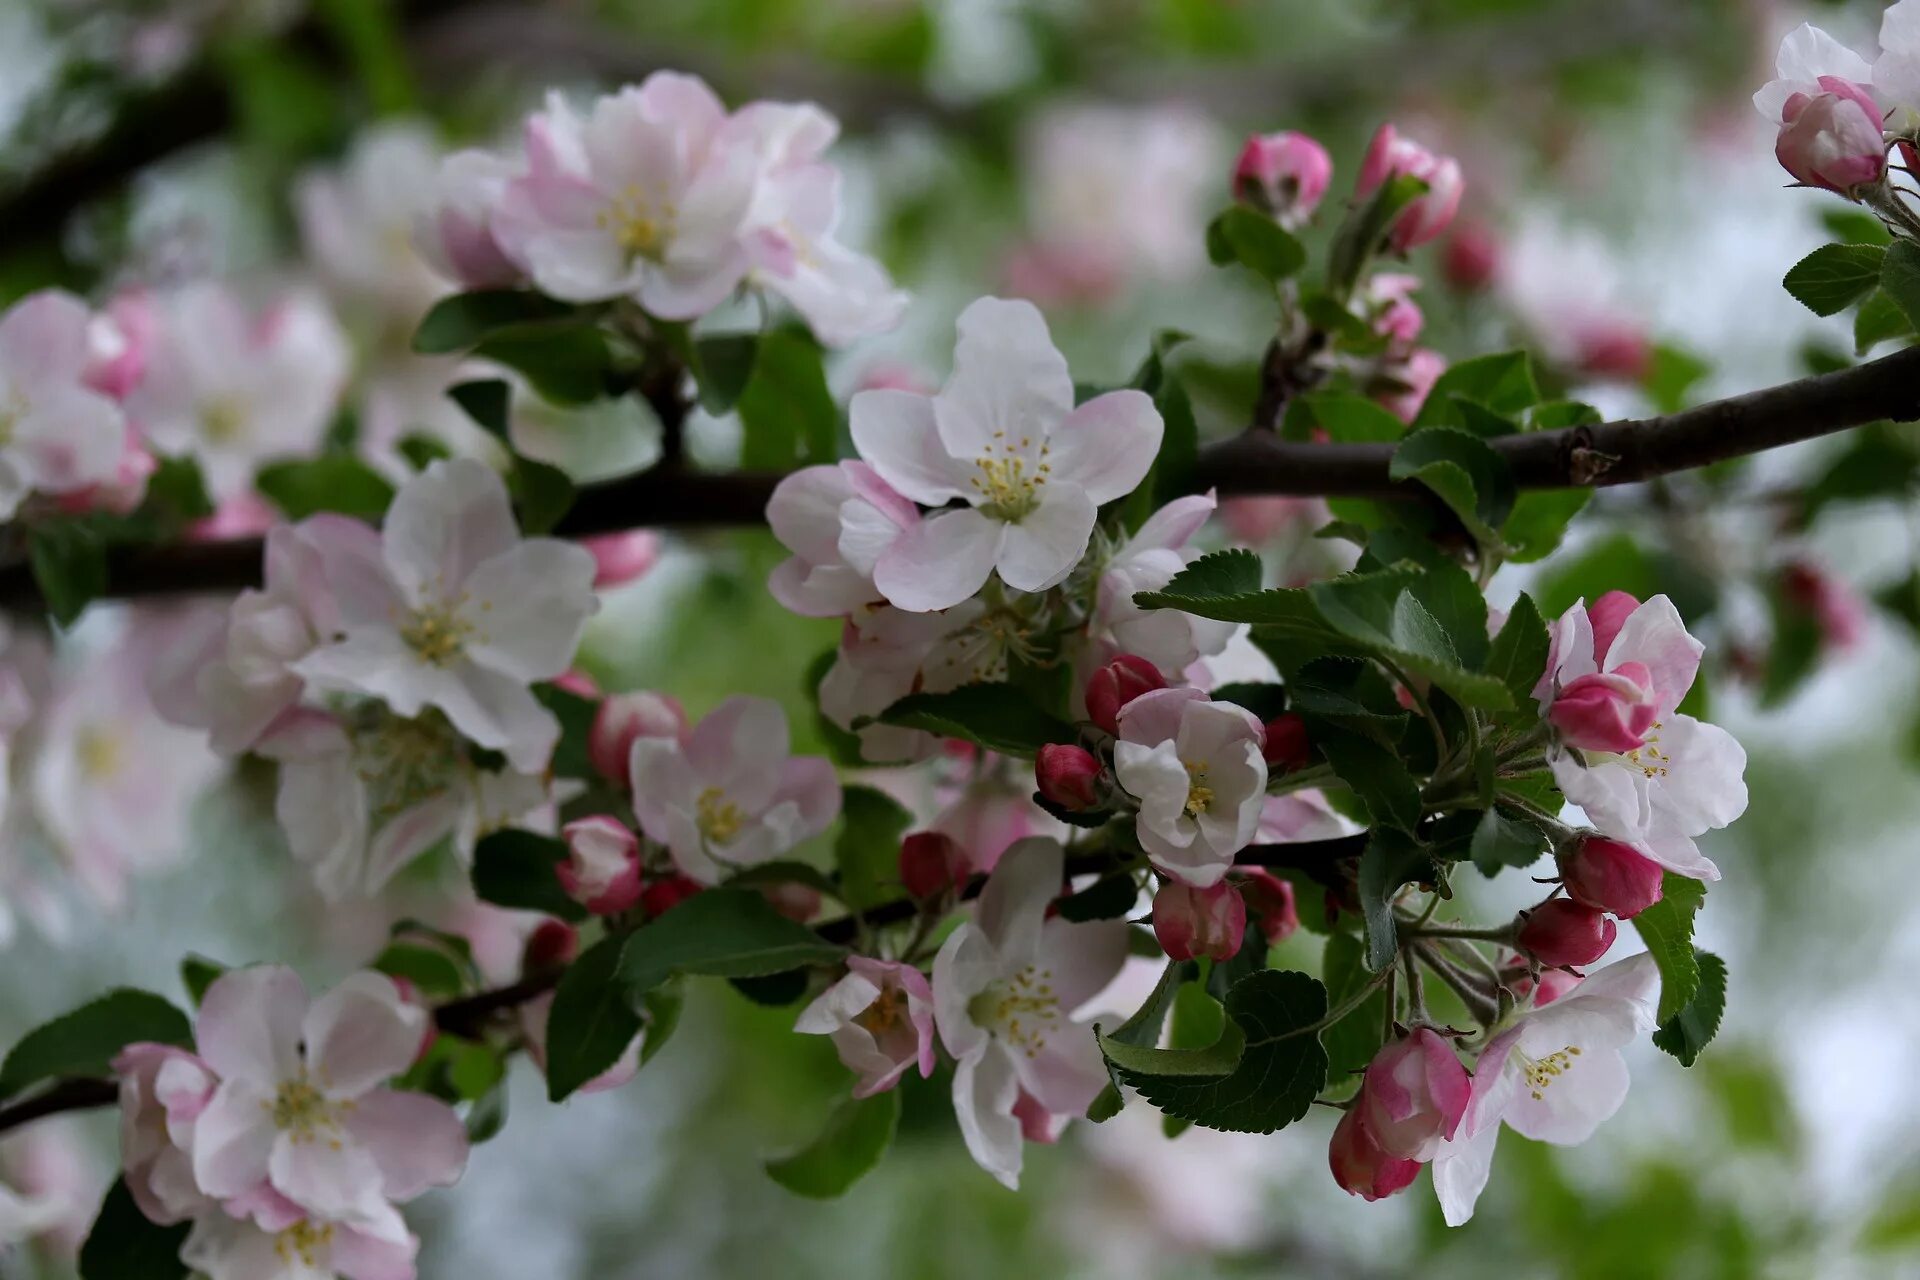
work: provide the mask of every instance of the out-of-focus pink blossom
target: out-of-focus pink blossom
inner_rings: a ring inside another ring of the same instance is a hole
[[[627,786],[632,744],[640,738],[679,739],[686,731],[688,723],[684,710],[676,698],[649,691],[631,691],[607,696],[600,704],[589,732],[588,747],[590,763],[606,780],[618,786]]]
[[[1484,224],[1467,220],[1458,220],[1441,251],[1441,269],[1443,277],[1451,287],[1463,293],[1475,293],[1483,291],[1492,285],[1501,268],[1501,245],[1491,229]]]
[[[922,1078],[930,1077],[935,1065],[933,993],[924,974],[913,966],[855,955],[848,960],[848,973],[809,1005],[794,1025],[797,1033],[830,1035],[842,1063],[858,1075],[852,1095],[861,1099],[893,1088],[909,1067],[917,1067]]]
[[[1222,880],[1207,889],[1195,889],[1172,879],[1162,884],[1154,896],[1152,912],[1153,930],[1163,950],[1173,960],[1182,961],[1204,956],[1220,962],[1230,959],[1239,952],[1247,922],[1247,907],[1233,883]]]
[[[1432,387],[1448,366],[1445,357],[1430,349],[1420,348],[1410,353],[1406,359],[1387,371],[1382,380],[1384,385],[1374,393],[1374,398],[1402,421],[1411,423],[1418,414]]]
[[[1779,579],[1782,593],[1790,604],[1812,617],[1819,627],[1822,642],[1832,650],[1843,651],[1857,647],[1863,639],[1868,620],[1868,605],[1852,585],[1811,561],[1794,560],[1781,567]]]
[[[923,831],[910,834],[903,839],[899,857],[899,871],[902,882],[910,895],[921,899],[933,898],[964,882],[971,873],[966,852],[951,836],[939,831]]]
[[[1332,160],[1325,148],[1313,138],[1296,131],[1249,136],[1238,158],[1233,175],[1234,196],[1274,216],[1283,226],[1296,227],[1308,221],[1326,192],[1332,177]]]
[[[1257,926],[1270,945],[1277,946],[1298,930],[1300,923],[1292,884],[1264,868],[1254,868],[1241,873],[1239,884],[1240,891]]]
[[[1267,722],[1264,727],[1263,755],[1274,777],[1306,767],[1311,761],[1311,745],[1304,719],[1296,713],[1286,712]]]
[[[1458,162],[1399,135],[1391,123],[1383,123],[1374,135],[1362,164],[1357,183],[1357,194],[1365,199],[1390,177],[1404,175],[1425,181],[1429,189],[1399,212],[1386,235],[1391,249],[1403,253],[1437,238],[1454,219],[1465,187]]]
[[[580,539],[580,544],[594,556],[596,567],[594,586],[603,590],[628,584],[644,576],[658,562],[661,548],[658,535],[646,530],[633,530]]]

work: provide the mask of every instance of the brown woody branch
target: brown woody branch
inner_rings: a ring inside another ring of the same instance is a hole
[[[1853,368],[1812,376],[1663,416],[1495,438],[1488,443],[1506,459],[1521,490],[1634,483],[1823,436],[1882,420],[1910,421],[1920,417],[1920,347],[1913,347]],[[1286,441],[1270,431],[1255,430],[1202,448],[1195,473],[1196,488],[1215,488],[1225,495],[1272,494],[1312,496],[1424,497],[1419,486],[1390,479],[1392,444],[1341,444]],[[628,478],[585,487],[556,532],[577,537],[641,527],[674,528],[760,525],[778,473],[706,473],[664,465]],[[263,550],[258,538],[120,550],[110,557],[106,596],[125,598],[230,593],[259,582]],[[42,600],[26,563],[0,566],[0,608],[39,609]]]
[[[445,1002],[434,1009],[435,1026],[443,1033],[477,1039],[495,1017],[554,990],[565,970],[556,968],[522,978],[519,982]],[[1239,865],[1300,869],[1320,883],[1339,883],[1344,874],[1343,864],[1363,853],[1367,837],[1365,833],[1325,840],[1249,846],[1235,858]],[[117,1083],[111,1079],[71,1078],[58,1081],[43,1092],[0,1109],[0,1134],[46,1116],[115,1105],[118,1098]],[[923,906],[911,899],[900,899],[819,925],[816,931],[825,939],[847,945],[855,940],[862,927],[882,927],[914,919]],[[1068,858],[1067,871],[1074,876],[1104,873],[1118,864],[1114,854],[1089,852]],[[984,886],[986,876],[974,876],[958,895],[964,901],[976,897]]]

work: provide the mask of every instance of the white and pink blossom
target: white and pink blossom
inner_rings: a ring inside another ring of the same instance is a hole
[[[953,374],[938,396],[896,391],[861,391],[851,402],[852,435],[864,459],[899,493],[923,506],[939,508],[958,498],[965,507],[935,512],[891,543],[874,564],[873,580],[894,606],[917,613],[948,608],[973,595],[997,572],[1004,584],[1019,591],[1042,591],[1064,580],[1086,551],[1099,505],[1132,491],[1143,480],[1158,451],[1164,425],[1150,398],[1133,389],[1106,393],[1075,408],[1072,379],[1038,311],[1029,303],[988,298],[973,302],[960,316]]]
[[[195,1122],[211,1100],[219,1080],[212,1068],[191,1052],[175,1046],[143,1042],[128,1045],[113,1060],[112,1067],[118,1086],[121,1161],[127,1186],[142,1214],[161,1225],[181,1222],[208,1210],[213,1202],[194,1181],[191,1156]]]
[[[848,960],[848,973],[819,996],[802,1013],[794,1026],[798,1033],[830,1036],[842,1063],[858,1076],[852,1096],[862,1099],[892,1088],[910,1067],[917,1067],[922,1078],[931,1076],[935,1063],[933,995],[926,976],[913,966],[856,955]]]
[[[628,910],[638,902],[641,892],[641,870],[638,840],[634,833],[609,815],[591,815],[567,823],[560,832],[568,847],[568,858],[556,866],[556,875],[564,891],[589,911],[600,916]]]
[[[305,252],[332,295],[392,325],[411,325],[446,288],[445,282],[428,266],[410,239],[417,221],[426,216],[435,194],[425,178],[440,165],[440,147],[430,131],[418,122],[384,122],[362,132],[339,167],[309,169],[294,184],[293,203]]]
[[[679,740],[689,726],[685,712],[678,700],[667,695],[643,690],[611,694],[600,702],[588,735],[588,751],[591,764],[607,781],[622,787],[628,785],[631,748],[635,740],[646,736]]]
[[[523,278],[521,267],[503,250],[493,230],[494,213],[518,167],[516,161],[471,148],[450,154],[440,161],[432,199],[417,214],[413,228],[413,245],[437,273],[467,289],[494,288],[518,284]]]
[[[93,318],[81,300],[58,290],[31,294],[0,316],[0,429],[0,518],[11,518],[31,494],[73,495],[116,480],[127,426],[121,408],[88,379],[95,365],[91,341]]]
[[[630,773],[636,819],[648,837],[667,846],[678,868],[699,883],[713,885],[732,870],[773,859],[827,828],[838,814],[841,796],[831,763],[816,757],[789,757],[790,734],[784,711],[769,699],[735,695],[677,739],[641,737],[631,745]]]
[[[770,575],[768,589],[782,605],[801,615],[829,617],[849,614],[882,597],[872,580],[877,561],[901,536],[918,526],[921,517],[914,503],[893,490],[874,468],[863,462],[849,461],[833,466],[808,467],[783,478],[768,502],[767,519],[776,537],[794,554]]]
[[[1196,688],[1169,688],[1135,698],[1119,715],[1119,739],[1114,746],[1114,768],[1119,784],[1141,804],[1135,827],[1142,845],[1159,870],[1196,888],[1210,888],[1225,876],[1239,850],[1252,843],[1260,823],[1268,774],[1262,751],[1264,728],[1254,714],[1232,703],[1210,701]]]
[[[1126,959],[1128,926],[1121,920],[1075,924],[1046,913],[1063,886],[1064,854],[1057,841],[1030,838],[1009,848],[988,880],[973,917],[953,931],[935,959],[932,982],[936,1021],[943,1042],[957,1061],[953,1086],[954,1106],[964,1140],[975,1161],[1007,1187],[1018,1188],[1023,1138],[1049,1140],[1067,1118],[1082,1114],[1108,1080],[1090,1027],[1073,1015],[1112,981]]]
[[[367,1280],[414,1280],[418,1240],[401,1226],[396,1233],[383,1233],[343,1223],[315,1221],[279,1203],[238,1218],[217,1211],[197,1218],[181,1250],[180,1261],[209,1280]]]
[[[1212,491],[1174,500],[1151,515],[1108,561],[1099,579],[1093,631],[1097,646],[1145,658],[1171,680],[1201,658],[1217,655],[1246,628],[1238,624],[1207,619],[1175,609],[1145,610],[1134,603],[1134,593],[1160,590],[1201,553],[1191,543],[1217,507]]]
[[[1386,235],[1391,249],[1403,253],[1437,238],[1453,221],[1465,188],[1459,164],[1453,158],[1436,153],[1399,134],[1391,123],[1383,123],[1376,132],[1365,155],[1356,184],[1357,195],[1365,199],[1392,176],[1408,176],[1422,180],[1428,189],[1398,212]]]

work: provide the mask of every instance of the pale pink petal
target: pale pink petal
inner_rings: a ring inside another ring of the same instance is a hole
[[[1073,384],[1065,359],[1053,345],[1041,312],[1027,301],[981,298],[960,314],[952,377],[934,402],[934,414],[945,451],[955,458],[974,459],[985,455],[989,447],[1027,439],[1044,442],[1073,408]],[[909,497],[920,497],[895,482]]]
[[[479,565],[467,579],[460,615],[474,627],[466,649],[476,663],[525,682],[549,679],[568,669],[588,619],[598,607],[593,587],[597,569],[593,555],[581,547],[555,539],[539,538],[521,542]]]
[[[901,390],[881,389],[857,392],[849,403],[850,432],[862,458],[891,486],[906,498],[934,508],[963,495],[972,468],[963,468],[948,451],[936,422],[933,398]]]
[[[374,1159],[381,1172],[383,1193],[391,1200],[405,1202],[430,1188],[451,1186],[460,1178],[468,1159],[469,1145],[465,1130],[452,1108],[437,1099],[419,1093],[381,1089],[361,1097],[346,1121],[346,1130]]]
[[[300,1141],[290,1132],[278,1134],[269,1159],[269,1173],[273,1188],[316,1217],[351,1222],[372,1221],[392,1212],[381,1194],[381,1170],[370,1154],[356,1142],[316,1137]]]
[[[1157,456],[1165,426],[1150,396],[1134,389],[1105,393],[1077,407],[1062,421],[1049,439],[1054,479],[1082,487],[1097,506],[1130,493],[1142,482]]]
[[[953,1108],[968,1150],[978,1164],[1009,1189],[1017,1190],[1023,1155],[1021,1125],[1012,1113],[1020,1092],[1020,1083],[1012,1057],[991,1042],[982,1052],[962,1058],[956,1066],[953,1084]]]
[[[1039,952],[1046,907],[1063,891],[1063,852],[1058,842],[1043,838],[1030,838],[1016,843],[1004,853],[979,897],[975,919],[977,926],[999,954],[1003,966],[1010,971],[1035,961]]]
[[[1044,591],[1064,580],[1085,554],[1097,515],[1095,504],[1086,492],[1071,483],[1043,487],[1040,504],[1018,521],[1006,525],[997,560],[998,573],[1007,584],[1021,591]]]
[[[491,468],[475,460],[456,458],[436,461],[399,490],[382,525],[385,561],[395,581],[414,603],[454,598],[476,567],[513,547],[517,540],[517,530],[505,484]]]
[[[366,970],[347,978],[314,1001],[303,1024],[307,1062],[315,1084],[332,1098],[356,1099],[411,1066],[427,1026],[428,1015],[420,1005],[406,1001],[391,977]]]
[[[240,1080],[227,1080],[220,1085],[206,1108],[195,1120],[192,1147],[193,1175],[200,1188],[209,1195],[222,1199],[250,1193],[268,1177],[270,1153],[278,1135],[270,1113],[275,1086],[260,1089]]]
[[[309,1003],[305,986],[293,970],[284,966],[260,965],[230,971],[215,980],[203,996],[195,1032],[200,1055],[223,1080],[244,1080],[270,1090],[299,1072],[301,1024]]]
[[[1004,555],[1002,547],[1012,528],[968,508],[938,512],[905,533],[877,560],[873,577],[876,587],[895,607],[909,612],[922,613],[953,607],[979,591]],[[1065,513],[1077,520],[1080,510],[1071,508]]]

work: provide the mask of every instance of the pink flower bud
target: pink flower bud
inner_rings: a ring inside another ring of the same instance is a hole
[[[966,852],[952,837],[936,830],[909,834],[902,842],[899,858],[900,877],[908,893],[919,900],[932,898],[963,882],[971,873]]]
[[[1049,744],[1041,747],[1036,758],[1036,782],[1039,793],[1050,802],[1068,811],[1081,811],[1093,808],[1097,804],[1100,761],[1086,749],[1073,745]]]
[[[1786,602],[1813,617],[1820,630],[1823,643],[1834,650],[1850,649],[1862,641],[1867,623],[1867,605],[1850,585],[1811,562],[1795,561],[1783,566],[1780,572],[1780,587]]]
[[[1124,652],[1093,673],[1086,684],[1085,695],[1088,719],[1109,734],[1118,734],[1117,717],[1120,710],[1138,696],[1167,686],[1158,668],[1146,659]]]
[[[1605,593],[1587,611],[1593,635],[1596,663],[1603,664],[1613,641],[1629,616],[1640,607],[1640,600],[1628,593],[1616,590]]]
[[[648,691],[634,691],[610,696],[601,703],[589,732],[588,747],[590,763],[604,778],[622,788],[628,785],[629,760],[633,742],[640,738],[678,738],[686,731],[687,723],[684,711],[676,699]]]
[[[1345,1190],[1370,1202],[1384,1198],[1404,1189],[1414,1181],[1420,1169],[1420,1161],[1392,1156],[1382,1149],[1367,1130],[1363,1117],[1363,1106],[1357,1101],[1346,1112],[1336,1127],[1330,1143],[1329,1162],[1336,1183]]]
[[[419,1063],[433,1046],[438,1037],[438,1027],[433,1019],[431,1003],[425,999],[412,981],[402,976],[388,975],[398,992],[403,1004],[424,1010],[428,1014],[416,1051],[414,1061]]]
[[[1332,160],[1325,148],[1309,136],[1289,131],[1249,137],[1238,158],[1233,177],[1234,197],[1272,215],[1285,226],[1298,226],[1310,217],[1328,189],[1332,174]]]
[[[527,938],[522,955],[523,970],[530,972],[549,970],[571,963],[578,953],[578,933],[573,926],[561,920],[549,918],[541,922]]]
[[[611,817],[596,814],[567,823],[560,831],[569,849],[569,859],[556,865],[556,875],[565,893],[595,915],[611,915],[631,909],[641,898],[641,881],[638,838],[635,833]]]
[[[592,677],[585,672],[577,669],[569,669],[553,679],[552,684],[557,688],[581,698],[598,701],[602,696],[602,692]]]
[[[1420,335],[1424,325],[1424,315],[1410,295],[1421,285],[1420,278],[1411,274],[1385,272],[1374,275],[1367,281],[1364,291],[1371,314],[1371,328],[1375,334],[1388,340],[1394,351],[1408,351]]]
[[[1476,222],[1462,221],[1456,223],[1441,253],[1441,269],[1443,277],[1452,288],[1463,293],[1478,293],[1490,287],[1499,273],[1500,261],[1499,245],[1490,229]]]
[[[152,299],[145,293],[137,291],[116,296],[88,327],[89,362],[84,377],[88,385],[115,400],[124,400],[140,382],[153,346],[157,327]]]
[[[148,450],[136,428],[129,424],[125,431],[123,448],[111,480],[77,491],[54,496],[54,504],[66,513],[106,512],[119,515],[132,514],[144,500],[149,479],[159,466],[155,456]]]
[[[1527,962],[1521,957],[1510,957],[1500,970],[1501,982],[1522,1002],[1532,995],[1534,1008],[1541,1008],[1566,995],[1584,980],[1582,975],[1561,969],[1541,970],[1536,981]]]
[[[1404,422],[1411,423],[1418,413],[1432,387],[1448,366],[1445,357],[1430,349],[1420,348],[1384,371],[1380,380],[1370,387],[1373,398]]]
[[[1423,180],[1429,190],[1404,208],[1386,233],[1390,249],[1403,253],[1437,238],[1455,218],[1465,187],[1458,163],[1450,157],[1439,156],[1419,144],[1399,136],[1389,122],[1376,131],[1364,159],[1357,183],[1357,193],[1362,199],[1370,195],[1390,177],[1404,174]]]
[[[1242,895],[1262,934],[1271,945],[1277,945],[1296,932],[1300,924],[1293,885],[1266,869],[1256,868],[1244,872],[1240,887]]]
[[[1051,1112],[1036,1098],[1023,1088],[1019,1093],[1011,1113],[1020,1122],[1022,1137],[1025,1141],[1043,1144],[1056,1144],[1069,1117],[1057,1116]]]
[[[688,877],[676,872],[647,880],[641,893],[640,904],[643,912],[649,919],[659,916],[688,898],[702,891],[704,886]]]
[[[1613,672],[1582,675],[1564,687],[1545,713],[1566,744],[1583,750],[1624,753],[1642,747],[1659,711],[1650,670],[1642,663],[1624,663]]]
[[[1172,959],[1182,961],[1205,956],[1220,962],[1231,958],[1240,950],[1247,919],[1246,904],[1231,883],[1224,880],[1207,889],[1198,890],[1177,881],[1166,881],[1155,894],[1152,911],[1153,929],[1164,951]]]
[[[805,884],[790,881],[774,884],[766,884],[759,887],[762,894],[778,913],[797,923],[805,924],[819,914],[822,899],[819,891]]]
[[[1574,335],[1575,362],[1580,372],[1591,377],[1638,383],[1650,373],[1653,360],[1653,344],[1644,329],[1624,317],[1599,320],[1579,327]]]
[[[595,589],[606,589],[624,585],[642,577],[657,563],[660,555],[660,541],[657,535],[648,530],[632,530],[580,539],[579,544],[593,554],[596,564]]]
[[[1626,843],[1601,837],[1589,837],[1581,841],[1561,864],[1562,881],[1574,901],[1628,920],[1661,899],[1663,868]]]
[[[1311,761],[1311,747],[1304,719],[1296,713],[1286,712],[1276,717],[1265,725],[1263,748],[1263,755],[1272,772],[1279,775],[1306,767]]]
[[[1784,123],[1776,140],[1776,158],[1798,182],[1857,199],[1860,188],[1879,182],[1885,173],[1885,145],[1881,113],[1868,88],[1837,77],[1823,75],[1818,81],[1822,94],[1794,93],[1783,106]]]
[[[1444,1037],[1423,1026],[1404,1039],[1383,1047],[1367,1067],[1363,1087],[1355,1105],[1364,1111],[1365,1128],[1382,1150],[1392,1156],[1421,1161],[1432,1160],[1441,1142],[1452,1138],[1465,1112],[1471,1091],[1470,1076]]]
[[[518,264],[507,255],[493,233],[492,217],[514,168],[510,162],[480,151],[462,151],[444,159],[439,177],[437,205],[419,218],[415,226],[415,245],[436,271],[467,288],[501,287],[518,283],[523,276]]]
[[[1518,934],[1517,945],[1544,966],[1550,968],[1586,965],[1598,960],[1612,945],[1617,935],[1617,923],[1604,913],[1569,899],[1557,898],[1544,904],[1529,915]]]

